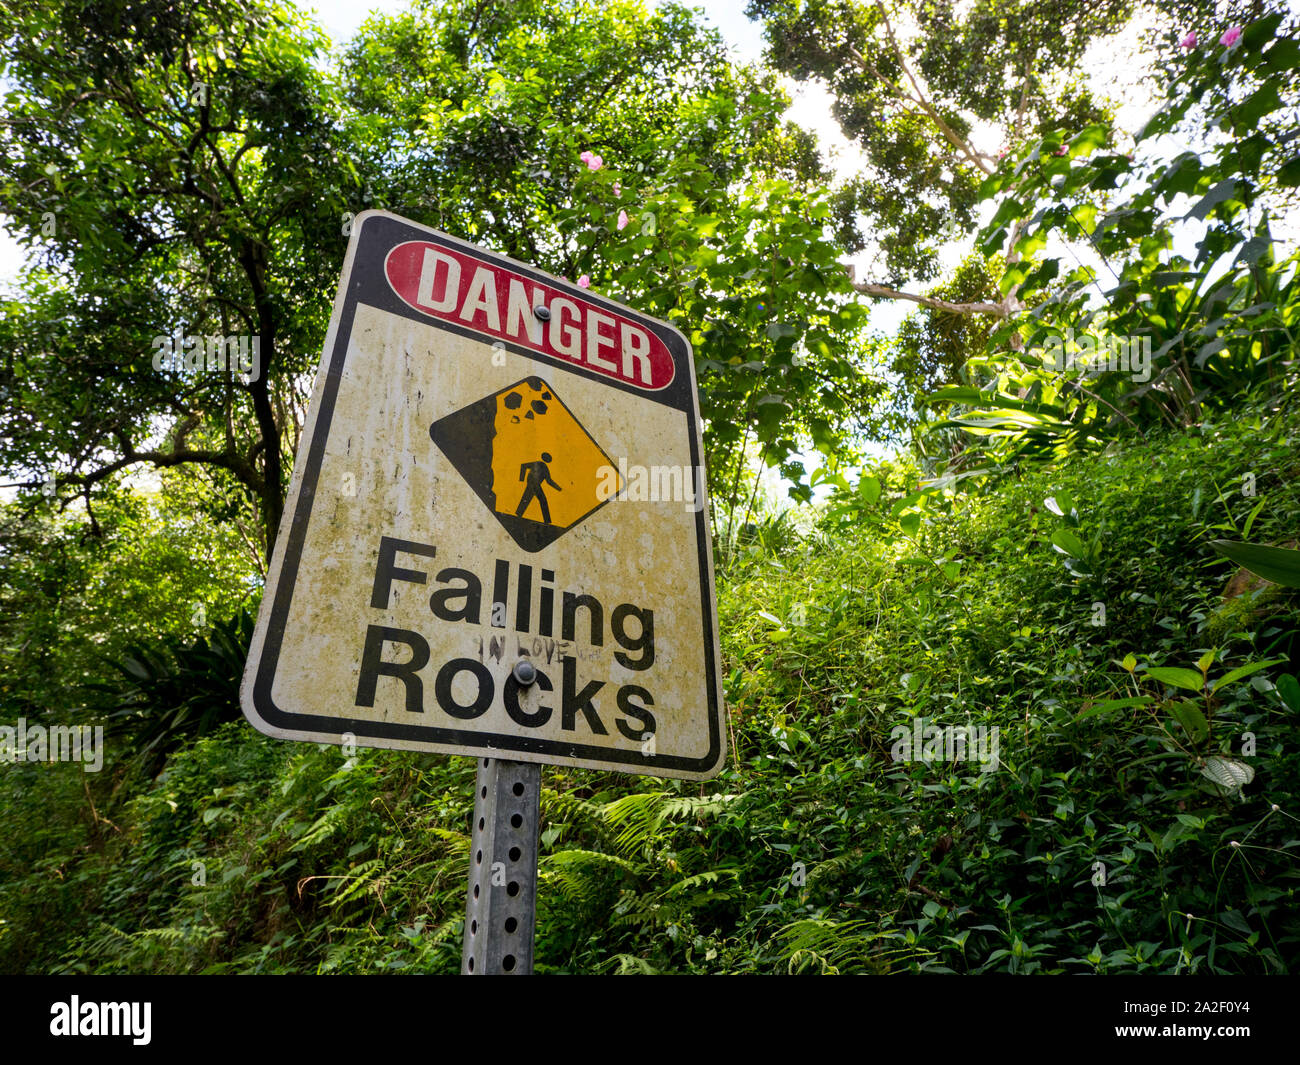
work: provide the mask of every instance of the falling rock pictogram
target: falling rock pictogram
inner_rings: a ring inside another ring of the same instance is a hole
[[[598,509],[622,487],[613,462],[544,379],[532,375],[439,419],[430,426],[430,437],[518,545],[529,553],[543,549]]]

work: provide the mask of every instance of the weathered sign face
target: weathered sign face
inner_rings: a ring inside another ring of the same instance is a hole
[[[365,212],[356,219],[242,688],[243,712],[260,731],[283,738],[465,754],[692,778],[716,774],[725,756],[711,553],[693,365],[689,345],[677,330],[560,280],[384,212]]]

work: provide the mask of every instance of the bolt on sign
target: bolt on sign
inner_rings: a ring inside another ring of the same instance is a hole
[[[550,275],[383,211],[357,215],[242,687],[243,712],[258,730],[281,738],[462,754],[698,779],[715,775],[725,758],[717,624],[696,386],[690,345],[676,329]]]

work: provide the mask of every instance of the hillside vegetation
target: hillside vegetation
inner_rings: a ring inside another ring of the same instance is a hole
[[[1227,537],[1294,538],[1300,505],[1300,421],[1294,405],[1084,458],[979,496],[917,492],[914,471],[893,466],[827,505],[817,527],[801,534],[780,517],[751,529],[723,560],[719,592],[733,758],[720,778],[704,786],[545,769],[537,953],[539,971],[1293,972],[1297,951],[1300,868],[1300,711],[1294,679],[1276,669],[1242,670],[1300,653],[1300,595],[1257,581],[1225,599],[1236,569],[1207,545]],[[156,779],[127,764],[83,786],[76,766],[14,765],[0,778],[7,823],[0,854],[0,969],[84,972],[453,972],[459,968],[474,770],[472,760],[280,743],[234,720],[176,752]],[[997,760],[893,760],[895,729],[913,723],[997,728]],[[1154,679],[1149,667],[1204,672],[1210,681],[1200,693]],[[191,683],[235,686],[237,655],[226,674],[188,662]],[[1070,526],[1088,551],[1084,562],[1052,548],[1052,534]],[[1214,772],[1215,758],[1254,770],[1244,788]],[[1242,497],[1243,474],[1254,473],[1257,497]]]
[[[673,325],[692,347],[716,569],[729,762],[706,784],[544,768],[536,968],[561,973],[1296,973],[1300,959],[1300,169],[1300,19],[1277,0],[998,0],[751,0],[745,9],[766,42],[761,60],[743,64],[697,11],[639,0],[423,0],[367,20],[343,46],[283,0],[46,0],[0,7],[0,223],[28,254],[0,303],[0,971],[26,973],[455,973],[460,963],[475,767],[473,760],[269,740],[240,717],[239,685],[295,471],[305,466],[312,385],[356,217],[375,207],[511,258]],[[795,124],[783,77],[818,82],[852,151],[829,161],[812,130]],[[44,738],[102,727],[101,764],[53,758]],[[1120,70],[1120,101],[1087,68],[1097,53]],[[876,310],[902,301],[914,313],[886,332]],[[663,469],[658,429],[633,464]],[[591,370],[515,345],[565,374]]]

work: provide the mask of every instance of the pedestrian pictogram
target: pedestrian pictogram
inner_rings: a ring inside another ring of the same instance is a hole
[[[543,487],[549,483],[557,492],[562,490],[550,477],[549,464],[552,460],[552,456],[544,451],[540,461],[522,464],[520,470],[520,480],[527,480],[527,488],[515,513],[517,517],[523,517],[531,500],[536,497],[542,512],[542,520],[544,524],[551,524],[550,513]]]
[[[597,443],[547,380],[533,374],[432,423],[429,435],[518,546],[529,552],[538,552],[605,504],[622,486],[614,461]]]

